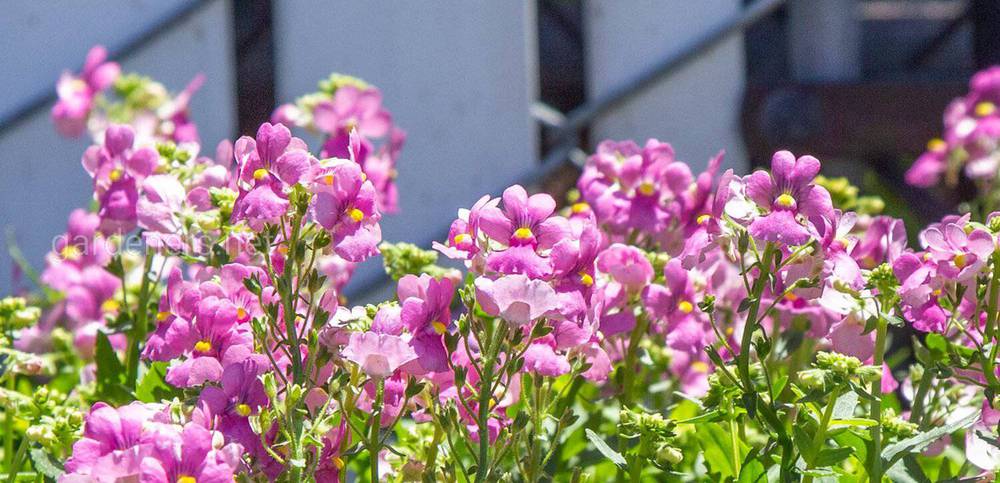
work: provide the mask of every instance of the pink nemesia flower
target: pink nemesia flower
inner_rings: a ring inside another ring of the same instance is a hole
[[[352,333],[347,345],[342,351],[343,357],[359,365],[364,372],[371,378],[382,379],[389,377],[397,369],[408,362],[417,358],[417,355],[410,346],[398,336],[369,332],[359,333]]]
[[[527,325],[557,308],[557,298],[555,292],[549,284],[543,281],[531,279],[524,275],[507,275],[494,280],[484,277],[480,277],[475,280],[476,294],[477,300],[487,314],[499,317],[516,326],[523,326]]]
[[[79,137],[86,128],[86,122],[93,105],[94,98],[114,83],[120,75],[121,71],[119,64],[112,62],[107,62],[107,50],[102,46],[98,45],[91,48],[86,57],[83,68],[79,76],[75,76],[68,72],[64,72],[57,83],[58,100],[52,109],[51,115],[56,128],[61,135],[68,137]]]
[[[811,220],[833,217],[832,204],[829,193],[824,188],[814,185],[813,181],[820,169],[820,162],[812,156],[803,156],[797,159],[789,151],[778,151],[772,158],[771,173],[764,171],[757,171],[744,178],[747,196],[754,201],[765,214],[753,220],[749,227],[750,234],[760,240],[796,245],[806,244],[815,231],[816,222]]]

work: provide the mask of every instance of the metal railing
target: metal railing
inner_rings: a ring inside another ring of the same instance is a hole
[[[500,186],[498,191],[513,184],[530,185],[544,179],[568,163],[581,167],[587,155],[578,145],[580,131],[625,102],[668,78],[679,69],[725,39],[730,35],[742,31],[770,14],[783,5],[788,0],[757,0],[743,9],[725,18],[702,33],[679,45],[659,62],[621,86],[564,114],[553,107],[541,102],[535,102],[530,108],[531,116],[552,133],[550,146],[538,165]],[[349,290],[349,295],[357,296],[372,293],[385,287],[389,282],[387,277],[359,285]],[[432,242],[447,239],[448,231],[447,226],[435,236],[423,241],[418,245],[424,247],[430,246]],[[495,196],[501,194],[495,191],[491,194]]]

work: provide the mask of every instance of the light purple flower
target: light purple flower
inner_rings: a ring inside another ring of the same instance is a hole
[[[556,377],[570,372],[570,365],[565,355],[557,354],[553,346],[545,341],[534,341],[526,350],[524,354],[524,370],[536,373],[543,376]]]
[[[505,275],[494,281],[484,277],[480,277],[475,280],[476,294],[477,300],[487,314],[499,317],[515,326],[525,326],[550,312],[558,307],[556,293],[548,283],[540,280],[531,279],[524,275]]]
[[[506,189],[503,194],[503,209],[488,205],[482,208],[479,214],[479,228],[490,238],[509,248],[488,254],[487,265],[491,270],[504,274],[525,274],[533,278],[543,277],[552,272],[547,259],[537,252],[550,249],[569,232],[567,219],[559,216],[552,216],[556,205],[554,199],[546,194],[537,194],[529,197],[524,188],[519,185],[514,185]]]
[[[613,280],[632,292],[637,292],[643,289],[653,278],[653,268],[649,261],[641,250],[633,246],[617,243],[608,247],[597,256],[596,265],[598,270],[610,276]]]
[[[771,174],[765,171],[757,171],[744,178],[747,196],[754,201],[765,214],[753,220],[749,227],[750,234],[760,240],[800,246],[809,240],[815,230],[813,219],[831,218],[833,209],[829,193],[824,188],[814,185],[813,181],[820,169],[820,162],[812,156],[803,156],[797,159],[789,151],[778,151],[772,158]]]
[[[375,190],[370,181],[365,180],[360,168],[353,162],[341,159],[326,160],[319,168],[311,188],[315,195],[312,211],[317,222],[330,232],[333,239],[333,247],[335,252],[344,259],[353,262],[360,262],[378,253],[378,244],[381,240],[381,229],[379,223],[381,215],[377,208]]]
[[[58,100],[52,109],[51,115],[56,128],[61,135],[68,137],[78,137],[83,133],[96,96],[113,84],[121,74],[120,66],[114,62],[107,62],[107,50],[102,46],[98,45],[91,48],[86,57],[83,68],[78,77],[68,72],[64,72],[57,83]]]
[[[408,275],[401,278],[398,283],[397,294],[402,306],[400,317],[403,324],[412,335],[410,343],[418,357],[417,362],[424,372],[440,372],[448,370],[447,353],[443,344],[443,337],[448,331],[451,321],[450,305],[454,294],[454,284],[447,278],[439,280],[425,274],[418,276]]]
[[[237,444],[229,444],[217,449],[214,445],[213,432],[195,423],[189,423],[179,431],[171,425],[159,425],[145,436],[144,441],[149,448],[149,455],[142,460],[140,481],[144,483],[187,483],[191,482],[206,483],[228,483],[234,481],[234,475],[241,466],[241,456],[243,449]]]
[[[417,355],[409,345],[400,337],[393,335],[371,332],[357,333],[351,334],[350,340],[342,351],[343,357],[359,365],[364,372],[371,378],[382,379],[389,377],[399,368],[408,362],[416,359]]]
[[[921,234],[921,241],[927,248],[927,252],[937,264],[937,271],[943,276],[953,278],[962,282],[968,281],[975,277],[986,265],[988,259],[996,247],[996,242],[990,233],[980,228],[972,228],[967,232],[960,223],[942,223],[925,229]]]
[[[144,425],[160,407],[137,402],[116,409],[102,402],[94,404],[85,419],[83,435],[73,446],[73,451],[65,466],[68,476],[89,476],[98,481],[116,481],[120,478],[136,477],[139,473],[142,454],[139,447],[142,438]]]

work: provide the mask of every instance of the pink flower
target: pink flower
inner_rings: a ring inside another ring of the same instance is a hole
[[[524,275],[507,275],[496,280],[480,277],[475,280],[476,294],[477,300],[487,314],[499,317],[515,326],[523,326],[527,325],[557,308],[557,300],[555,292],[549,284],[543,281],[531,279]]]
[[[344,259],[353,262],[360,262],[378,253],[377,245],[381,240],[381,231],[379,223],[381,215],[377,207],[375,190],[370,181],[365,180],[359,167],[351,161],[340,159],[327,160],[319,167],[311,188],[315,195],[312,211],[317,222],[330,232],[333,239],[333,247],[335,252]]]
[[[771,173],[764,171],[757,171],[744,178],[747,196],[754,201],[765,214],[753,220],[749,227],[750,234],[760,240],[796,245],[805,244],[813,235],[817,222],[812,220],[825,218],[830,219],[833,215],[832,203],[828,192],[824,188],[814,185],[813,181],[820,169],[820,162],[812,156],[804,156],[797,159],[789,151],[779,151],[773,156]]]
[[[89,476],[98,481],[116,481],[120,478],[136,477],[139,473],[142,454],[139,447],[143,433],[143,425],[160,409],[155,406],[137,402],[116,409],[102,402],[93,405],[84,422],[83,437],[74,444],[72,454],[66,462],[65,467],[68,476]]]
[[[996,242],[991,234],[981,228],[973,228],[967,233],[962,224],[948,222],[927,228],[921,234],[921,240],[927,248],[927,252],[937,264],[937,271],[943,276],[956,279],[961,282],[966,282],[974,278],[986,265],[988,259],[996,247]]]
[[[566,357],[556,353],[552,345],[543,341],[537,341],[532,343],[524,353],[524,370],[536,373],[543,376],[554,377],[569,373],[570,369],[570,365]]]
[[[441,372],[448,369],[446,352],[443,342],[443,337],[451,323],[450,305],[454,294],[454,284],[448,279],[437,280],[428,275],[424,274],[418,277],[414,275],[406,275],[399,280],[397,290],[398,298],[402,304],[401,317],[402,323],[413,336],[410,342],[418,357],[417,362],[425,372]]]
[[[865,269],[872,269],[882,263],[893,263],[905,250],[907,243],[906,229],[902,220],[885,216],[880,216],[875,218],[864,232],[860,240],[850,251],[851,256]]]
[[[93,145],[86,150],[82,159],[83,166],[93,178],[95,198],[99,201],[99,215],[101,219],[101,231],[105,233],[125,233],[135,228],[137,220],[136,207],[138,200],[138,186],[145,178],[153,173],[159,163],[159,153],[148,147],[133,149],[135,133],[132,127],[123,125],[110,125],[105,132],[103,145]]]
[[[361,88],[351,85],[344,85],[337,88],[331,100],[319,102],[315,107],[313,113],[313,121],[316,128],[333,136],[340,134],[348,134],[352,129],[357,129],[360,134],[367,138],[380,138],[387,134],[392,124],[391,116],[382,106],[382,96],[380,91],[374,87]]]
[[[556,206],[553,198],[546,194],[537,194],[529,197],[523,187],[515,185],[506,189],[503,194],[503,209],[488,205],[482,208],[479,214],[479,227],[487,236],[508,248],[488,254],[487,265],[491,270],[504,274],[524,274],[533,278],[544,277],[551,273],[551,268],[547,259],[538,252],[551,249],[556,243],[568,234],[569,229],[567,219],[552,215]]]
[[[269,363],[263,355],[256,354],[248,359],[231,364],[224,369],[221,379],[221,386],[207,386],[202,390],[197,407],[207,412],[210,417],[217,420],[215,427],[226,436],[227,441],[235,441],[254,453],[255,457],[268,459],[268,455],[262,446],[259,436],[252,431],[248,418],[268,403],[263,384],[258,376],[269,368]]]
[[[610,276],[613,280],[632,292],[637,292],[643,289],[653,278],[653,267],[642,251],[633,246],[616,243],[607,248],[598,255],[596,261],[597,269]]]
[[[103,46],[98,45],[91,48],[87,55],[83,68],[79,76],[75,76],[68,72],[64,72],[57,83],[58,100],[52,109],[51,115],[56,128],[61,135],[68,137],[77,137],[83,133],[96,96],[112,85],[120,75],[121,71],[120,66],[114,62],[106,62],[107,52]]]
[[[316,161],[308,152],[307,145],[300,139],[292,137],[289,130],[281,124],[273,125],[265,122],[258,130],[256,139],[245,136],[236,141],[234,149],[242,185],[250,185],[249,190],[241,186],[240,194],[235,203],[231,217],[233,222],[245,220],[253,230],[258,231],[267,223],[275,224],[288,210],[288,201],[283,189],[297,183],[308,183],[311,179]]]
[[[410,346],[398,336],[368,332],[351,334],[349,344],[341,351],[344,358],[358,364],[369,377],[377,379],[387,378],[401,366],[417,358],[417,355]]]
[[[213,432],[194,423],[189,423],[180,431],[169,425],[160,425],[145,437],[149,450],[149,456],[143,458],[141,466],[141,481],[145,483],[169,483],[193,481],[204,483],[227,483],[233,481],[235,472],[242,466],[241,457],[243,450],[238,444],[228,444],[217,450],[213,444]]]

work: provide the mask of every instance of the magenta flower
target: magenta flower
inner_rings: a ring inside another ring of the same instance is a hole
[[[153,173],[159,163],[159,154],[150,147],[133,149],[135,133],[132,127],[121,125],[110,125],[105,132],[103,146],[93,145],[86,150],[82,159],[83,166],[93,178],[95,197],[99,203],[99,210],[98,214],[101,218],[101,230],[105,233],[125,233],[135,228],[137,222],[136,207],[138,200],[138,186],[145,178]]]
[[[859,241],[851,248],[850,253],[862,268],[871,269],[882,263],[893,263],[903,252],[907,245],[907,237],[905,227],[902,220],[885,216],[880,216],[875,218],[867,228]]]
[[[524,370],[544,376],[553,377],[557,377],[570,372],[570,365],[565,355],[561,355],[556,352],[553,346],[545,341],[534,341],[527,349],[524,354]]]
[[[94,98],[114,83],[120,75],[121,71],[120,66],[114,62],[107,62],[107,50],[102,46],[98,45],[91,48],[86,57],[83,68],[79,76],[75,76],[68,72],[64,72],[57,83],[58,100],[52,109],[51,116],[58,132],[62,135],[68,137],[79,137],[86,128],[86,122],[93,107]]]
[[[602,236],[592,216],[574,225],[574,231],[579,227],[579,236],[573,236],[560,241],[554,246],[549,255],[553,269],[553,283],[560,299],[560,313],[565,317],[573,319],[581,318],[585,314],[595,280],[595,261],[602,245]]]
[[[342,351],[343,357],[359,365],[369,377],[377,379],[384,379],[390,376],[399,368],[408,362],[416,359],[417,355],[414,351],[404,340],[397,336],[372,332],[352,333],[349,341]]]
[[[905,174],[904,179],[909,185],[925,188],[931,187],[938,183],[941,177],[947,169],[948,159],[948,145],[943,140],[935,139],[928,143],[926,152],[919,156]]]
[[[447,257],[460,260],[472,260],[483,252],[484,246],[480,246],[480,219],[484,209],[489,208],[495,208],[499,205],[500,199],[493,199],[488,195],[484,195],[468,210],[459,210],[459,217],[453,221],[450,227],[447,241],[443,244],[435,241],[432,246]],[[481,263],[473,262],[475,272],[481,273],[480,267]]]
[[[556,293],[549,284],[543,281],[531,279],[524,275],[506,275],[494,281],[481,276],[475,280],[476,294],[477,300],[487,314],[499,317],[515,326],[525,326],[552,311],[558,308]]]
[[[251,358],[231,364],[224,369],[221,379],[221,386],[208,386],[203,389],[199,397],[198,407],[206,410],[209,415],[217,420],[215,428],[225,435],[228,441],[234,441],[251,451],[259,458],[269,458],[262,446],[259,436],[252,431],[248,418],[268,403],[263,384],[258,376],[269,369],[269,363],[263,355],[256,354]]]
[[[666,332],[671,333],[679,326],[692,321],[698,309],[694,297],[694,288],[689,284],[688,271],[684,269],[679,259],[671,259],[664,268],[664,273],[666,285],[652,284],[647,285],[642,293],[642,299],[649,314],[653,317],[666,323]]]
[[[653,278],[653,268],[649,261],[641,250],[633,246],[617,243],[608,247],[597,256],[596,265],[598,270],[610,276],[612,280],[632,292],[637,292],[643,289]]]
[[[548,261],[537,252],[550,249],[560,240],[568,234],[569,229],[567,219],[557,216],[551,216],[556,206],[554,199],[546,194],[537,194],[530,197],[522,186],[515,185],[506,189],[503,194],[503,210],[493,206],[484,206],[479,213],[479,227],[487,236],[508,248],[488,254],[487,265],[491,270],[504,274],[525,274],[533,278],[548,276],[551,271]]]
[[[143,458],[141,466],[141,481],[145,483],[187,483],[191,482],[206,483],[228,483],[234,481],[234,474],[242,466],[241,457],[243,450],[238,444],[229,444],[217,450],[213,444],[213,432],[195,423],[188,423],[180,432],[169,425],[160,425],[143,439],[149,448],[149,455]]]
[[[301,139],[292,137],[290,131],[282,124],[263,123],[258,130],[256,139],[245,136],[236,141],[234,151],[239,171],[239,177],[243,185],[249,185],[250,189],[240,188],[240,194],[235,203],[231,217],[233,222],[245,220],[253,230],[258,231],[266,224],[275,224],[287,211],[289,205],[283,189],[297,183],[308,183],[311,179],[316,162]]]
[[[252,335],[246,325],[237,324],[240,316],[238,307],[229,300],[212,295],[201,299],[197,304],[197,312],[193,322],[176,317],[157,329],[156,333],[150,337],[150,348],[145,352],[152,360],[172,360],[183,356],[186,360],[170,366],[165,379],[175,386],[184,387],[200,385],[206,382],[220,380],[225,366],[245,358],[252,352]]]
[[[353,262],[360,262],[378,253],[377,245],[381,240],[381,229],[379,223],[381,215],[377,208],[375,190],[370,181],[365,180],[363,174],[357,164],[343,159],[324,160],[318,171],[311,188],[315,195],[312,211],[317,222],[330,232],[333,239],[333,247],[335,252],[344,259]]]
[[[139,446],[142,438],[144,423],[152,418],[160,407],[137,402],[116,409],[102,402],[94,404],[85,419],[83,435],[73,446],[73,453],[64,465],[68,476],[90,477],[98,481],[115,481],[139,475],[142,454]]]
[[[778,151],[772,158],[771,174],[765,171],[757,171],[744,178],[747,196],[755,202],[764,215],[753,220],[749,227],[750,234],[760,240],[793,245],[805,244],[813,235],[817,222],[812,220],[824,218],[829,219],[833,216],[832,202],[826,189],[812,183],[820,168],[820,162],[812,156],[803,156],[797,159],[789,151]]]
[[[970,281],[985,267],[988,260],[996,248],[996,242],[990,233],[980,228],[973,228],[968,232],[958,223],[942,223],[925,229],[921,234],[921,239],[927,248],[927,253],[937,264],[937,271],[943,276],[955,279],[962,282]]]
[[[443,336],[447,333],[451,320],[450,306],[454,293],[454,284],[448,279],[437,280],[428,275],[424,274],[419,277],[412,275],[406,275],[399,280],[397,290],[398,298],[402,304],[401,317],[402,323],[413,336],[410,343],[418,357],[417,362],[425,372],[440,372],[448,370],[447,353],[443,344]]]
[[[358,130],[359,134],[367,138],[381,138],[387,134],[392,124],[391,116],[382,106],[382,96],[380,91],[374,87],[361,88],[351,85],[345,85],[337,88],[332,99],[319,102],[313,110],[313,122],[316,128],[335,138],[338,134],[348,134],[354,129]]]

